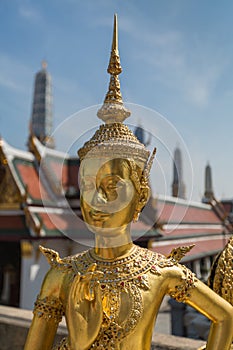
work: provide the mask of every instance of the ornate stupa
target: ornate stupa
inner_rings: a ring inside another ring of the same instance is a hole
[[[52,108],[52,81],[51,76],[47,70],[47,62],[43,60],[42,65],[42,69],[35,75],[34,92],[32,110],[30,125],[30,133],[38,138],[40,142],[50,148],[54,148],[54,141],[51,136],[52,130],[53,115]]]

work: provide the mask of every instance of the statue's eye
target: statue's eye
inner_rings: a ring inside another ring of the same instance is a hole
[[[117,190],[118,190],[123,186],[123,182],[122,180],[118,178],[113,178],[115,179],[109,179],[109,180],[105,182],[104,187],[107,192],[110,192],[115,194]]]
[[[106,190],[111,191],[116,191],[117,187],[117,183],[115,182],[111,183],[108,183],[106,187]]]

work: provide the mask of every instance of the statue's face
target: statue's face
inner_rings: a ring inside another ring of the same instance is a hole
[[[128,225],[133,219],[136,206],[138,202],[139,195],[130,177],[131,171],[129,162],[127,160],[119,159],[111,159],[107,161],[102,159],[84,159],[81,164],[80,171],[81,208],[84,220],[92,231],[99,232],[104,231],[104,229],[120,229]]]

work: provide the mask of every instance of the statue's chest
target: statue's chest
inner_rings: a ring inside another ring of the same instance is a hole
[[[94,260],[88,252],[82,259],[79,259],[75,264],[80,274],[84,274],[90,264],[97,263],[96,270],[102,272],[102,276],[99,280],[102,297],[103,315],[103,323],[99,335],[91,349],[118,349],[118,344],[127,336],[132,333],[142,318],[145,310],[144,293],[150,289],[150,278],[153,275],[160,275],[160,270],[157,263],[158,256],[146,250],[139,248],[135,248],[135,252],[126,258],[117,260],[112,262]]]

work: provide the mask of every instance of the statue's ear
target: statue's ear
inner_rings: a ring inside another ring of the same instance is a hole
[[[141,188],[139,198],[135,211],[134,218],[133,217],[134,222],[138,221],[139,216],[142,210],[145,206],[149,198],[150,194],[150,190],[148,186],[142,187]]]
[[[138,205],[140,209],[141,212],[142,210],[148,201],[150,196],[150,190],[148,186],[144,187],[142,187],[140,193],[139,201]]]

